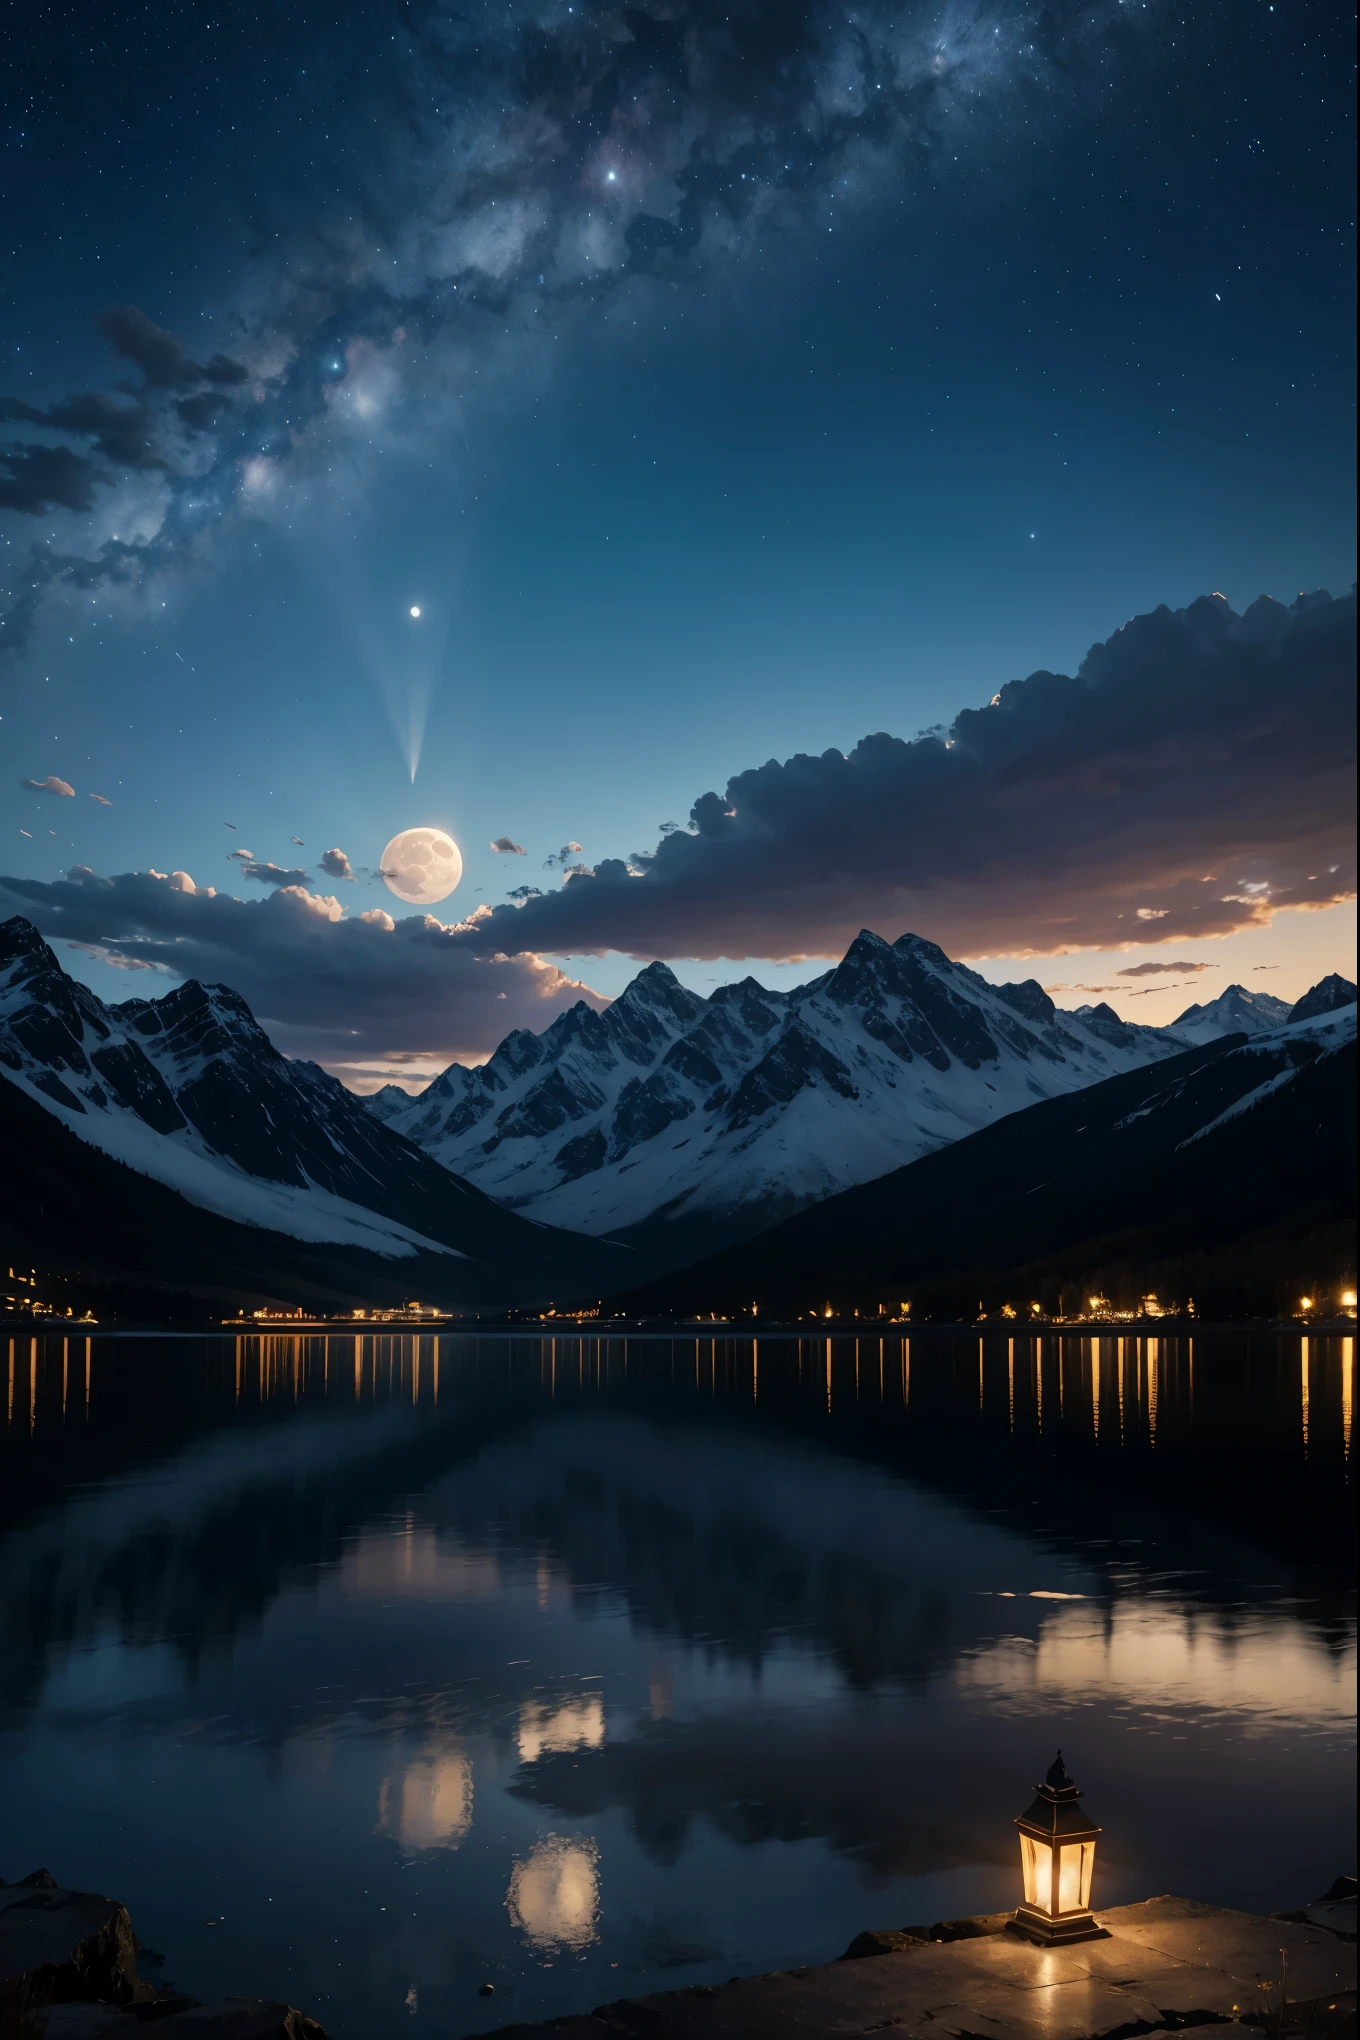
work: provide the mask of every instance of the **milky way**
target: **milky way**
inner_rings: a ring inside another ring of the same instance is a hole
[[[85,390],[48,403],[0,400],[12,437],[0,454],[0,505],[42,524],[5,591],[2,644],[20,645],[44,599],[64,590],[137,589],[189,559],[212,559],[241,517],[270,519],[363,480],[365,454],[449,415],[482,369],[508,355],[537,362],[621,293],[684,289],[760,247],[795,251],[873,206],[909,203],[963,152],[975,165],[1101,89],[1150,14],[1112,0],[1033,7],[872,5],[854,9],[779,0],[694,0],[679,6],[434,9],[403,19],[375,91],[381,110],[359,171],[360,199],[344,218],[297,218],[283,248],[245,262],[214,347],[201,359],[133,306],[91,306],[122,372],[115,393]]]

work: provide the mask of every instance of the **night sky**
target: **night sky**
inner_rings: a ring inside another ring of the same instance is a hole
[[[1291,998],[1332,968],[1353,975],[1353,25],[1336,6],[1298,4],[800,5],[794,0],[448,6],[16,8],[4,132],[0,911],[29,913],[103,997],[170,986],[163,969],[236,983],[280,1042],[364,1083],[485,1055],[510,1025],[544,1026],[584,981],[605,997],[657,955],[700,991],[744,971],[784,985],[811,977],[863,926],[925,934],[995,978],[1035,975],[1069,1006],[1098,994],[1132,1018],[1162,1021],[1234,981]],[[375,875],[389,835],[428,822],[458,839],[466,875],[427,925]]]

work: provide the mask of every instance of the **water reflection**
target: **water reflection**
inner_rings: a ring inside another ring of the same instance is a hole
[[[828,1414],[868,1402],[912,1408],[912,1337],[858,1338],[629,1340],[586,1336],[499,1339],[395,1334],[250,1334],[212,1342],[220,1376],[225,1362],[234,1404],[331,1403],[439,1406],[442,1395],[466,1396],[470,1372],[557,1400],[608,1396],[651,1377],[716,1401],[760,1400],[762,1352],[766,1395],[815,1397]],[[1259,1389],[1268,1373],[1275,1421],[1289,1397],[1278,1363],[1287,1350],[1295,1353],[1293,1402],[1300,1443],[1336,1441],[1350,1454],[1354,1338],[1274,1336],[1242,1341],[1049,1333],[1041,1336],[915,1336],[929,1369],[917,1382],[916,1406],[973,1403],[978,1417],[1004,1417],[1014,1430],[1085,1432],[1095,1441],[1153,1446],[1169,1426],[1182,1437],[1196,1428],[1196,1346],[1250,1346]],[[117,1372],[119,1342],[86,1337],[22,1336],[7,1339],[6,1428],[34,1430],[40,1421],[88,1422],[100,1370]]]
[[[526,1858],[514,1865],[506,1905],[512,1922],[538,1951],[551,1952],[561,1949],[582,1950],[596,1939],[600,1904],[598,1850],[592,1841],[550,1833],[538,1842]]]
[[[1227,1626],[1192,1612],[1141,1600],[1094,1613],[1076,1609],[1057,1611],[1033,1640],[1007,1636],[968,1658],[958,1671],[960,1686],[989,1693],[996,1708],[1051,1716],[1118,1690],[1125,1705],[1165,1709],[1167,1721],[1232,1717],[1240,1734],[1257,1735],[1270,1728],[1284,1728],[1300,1735],[1346,1733],[1354,1712],[1354,1667],[1348,1653],[1336,1653],[1301,1630],[1258,1619]]]
[[[579,1700],[569,1700],[555,1706],[530,1701],[520,1708],[516,1740],[521,1763],[533,1763],[545,1753],[600,1748],[606,1739],[603,1694],[596,1693]]]
[[[1348,1529],[1353,1340],[921,1334],[789,1341],[257,1334],[205,1342],[26,1337],[8,1343],[8,1423],[0,1440],[0,1792],[17,1857],[129,1897],[146,1938],[173,1950],[175,1981],[201,1995],[253,1987],[307,2004],[344,2040],[389,2040],[416,2015],[457,2033],[478,2024],[477,1982],[497,1980],[487,2024],[590,2007],[678,1963],[687,1982],[835,1954],[864,1924],[992,1908],[1014,1898],[1013,1807],[1051,1741],[1078,1748],[1107,1822],[1104,1900],[1180,1885],[1228,1903],[1286,1907],[1331,1880],[1346,1835],[1354,1668]],[[238,1937],[225,1954],[200,1923],[221,1914]]]
[[[396,1779],[384,1778],[379,1795],[378,1832],[394,1835],[405,1849],[456,1848],[471,1829],[473,1810],[473,1782],[471,1762],[463,1752],[455,1752],[412,1763]]]

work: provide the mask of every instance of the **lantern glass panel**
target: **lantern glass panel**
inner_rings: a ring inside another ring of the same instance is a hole
[[[1025,1903],[1048,1913],[1052,1911],[1052,1851],[1047,1844],[1023,1833],[1020,1838]]]
[[[1089,1905],[1095,1851],[1094,1842],[1072,1843],[1060,1849],[1058,1907],[1060,1914],[1086,1909]]]

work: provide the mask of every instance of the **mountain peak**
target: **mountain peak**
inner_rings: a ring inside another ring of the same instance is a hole
[[[891,946],[894,950],[918,957],[938,965],[952,967],[952,960],[940,946],[913,933],[907,932],[900,936]]]
[[[24,916],[16,915],[0,923],[0,967],[24,957],[47,960],[56,965],[55,957],[35,925]]]
[[[1316,1018],[1356,1003],[1357,999],[1357,985],[1335,973],[1331,973],[1316,984],[1295,1003],[1287,1016],[1290,1022]]]
[[[1053,1001],[1036,980],[1028,980],[995,985],[991,988],[1006,1004],[1026,1018],[1042,1024],[1054,1022],[1056,1015],[1056,1008]]]

